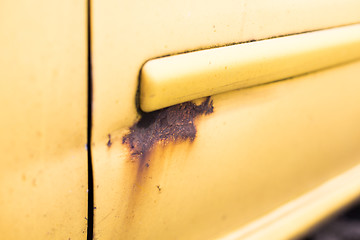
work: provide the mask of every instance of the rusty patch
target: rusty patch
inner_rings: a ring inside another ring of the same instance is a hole
[[[156,161],[151,162],[150,156],[155,147],[163,147],[171,143],[178,143],[186,141],[192,142],[195,140],[197,131],[195,124],[198,116],[212,114],[214,110],[212,98],[208,97],[199,105],[192,102],[188,102],[180,104],[149,113],[143,113],[141,119],[131,127],[129,133],[122,138],[122,142],[129,150],[130,158],[129,165],[130,169],[135,171],[133,176],[129,177],[130,187],[130,192],[129,197],[124,215],[124,220],[129,226],[138,218],[135,215],[137,207],[139,203],[139,197],[143,192],[147,185],[147,180],[152,183],[153,190],[162,195],[165,188],[158,182],[155,183],[151,174],[158,162]]]
[[[112,134],[108,134],[108,139],[107,146],[110,148],[112,144],[111,135]]]
[[[151,150],[155,144],[160,142],[164,144],[171,142],[190,140],[192,142],[196,136],[196,127],[194,123],[195,118],[201,115],[207,115],[213,112],[213,102],[209,96],[205,101],[198,105],[192,102],[187,102],[169,107],[164,109],[144,114],[140,120],[130,128],[130,133],[124,136],[122,142],[129,146],[132,157],[139,159],[143,164],[147,155]]]

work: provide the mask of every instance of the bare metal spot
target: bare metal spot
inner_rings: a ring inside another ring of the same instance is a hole
[[[192,142],[196,136],[196,127],[194,123],[195,118],[203,114],[207,115],[213,112],[213,102],[209,96],[205,101],[198,105],[192,102],[187,102],[149,113],[145,113],[139,121],[130,128],[130,133],[124,136],[122,142],[128,145],[132,156],[144,162],[144,160],[149,152],[156,143],[160,142],[166,144],[170,142],[183,141],[188,140]]]

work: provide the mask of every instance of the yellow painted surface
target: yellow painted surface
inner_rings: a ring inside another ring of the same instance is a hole
[[[124,1],[110,0],[92,1],[92,43],[94,90],[94,101],[93,138],[95,143],[117,129],[132,126],[137,116],[135,105],[135,97],[138,84],[138,77],[141,66],[150,59],[166,55],[248,41],[321,29],[360,22],[360,1],[350,0],[308,0],[298,1],[278,0],[274,1],[258,0],[226,0],[222,1],[162,0],[150,1],[130,0]]]
[[[360,24],[306,33],[223,47],[155,59],[146,62],[141,72],[140,85],[140,106],[143,111],[149,112],[184,102],[233,90],[271,82],[296,76],[358,59],[360,59]]]
[[[94,145],[94,166],[98,174],[103,173],[95,182],[95,197],[96,201],[95,220],[95,239],[206,239],[219,238],[253,221],[312,190],[332,178],[359,164],[360,158],[360,130],[358,126],[360,119],[360,108],[356,107],[360,101],[359,88],[360,61],[352,64],[331,69],[286,81],[240,90],[214,96],[214,114],[200,118],[197,122],[198,133],[195,141],[168,145],[163,148],[159,146],[151,153],[149,169],[137,176],[137,162],[131,160],[127,147],[122,144],[122,136],[126,133],[125,129],[112,133],[112,145],[108,148],[106,139]],[[336,206],[339,198],[344,202],[353,195],[338,196],[330,205]],[[307,217],[297,220],[297,226],[301,229],[301,224],[308,226]],[[330,211],[335,208],[329,208],[325,210]]]
[[[140,69],[147,60],[167,55],[290,34],[356,23],[360,23],[360,1],[284,1],[231,1],[124,1],[92,1],[92,40],[94,93],[92,154],[93,158],[95,198],[95,239],[207,239],[223,237],[310,191],[359,163],[359,149],[360,133],[357,128],[360,118],[360,112],[356,105],[360,100],[358,92],[359,86],[360,62],[286,81],[217,95],[213,97],[215,109],[212,115],[197,120],[198,135],[193,143],[171,144],[164,148],[156,148],[151,157],[151,164],[147,173],[140,176],[141,182],[136,182],[137,162],[131,160],[127,147],[121,143],[124,135],[139,117],[135,105],[136,94]],[[111,133],[111,147],[106,146]]]
[[[360,171],[360,164],[345,172],[339,176],[333,178],[317,188],[291,202],[285,204],[274,211],[247,225],[239,230],[218,239],[227,240],[241,239],[254,240],[258,240],[267,239],[272,240],[291,239],[307,232],[310,228],[319,223],[331,214],[351,204],[358,199],[360,192],[360,181],[359,177]]]
[[[39,1],[21,1],[0,1],[0,101],[1,105],[0,130],[0,142],[1,162],[0,175],[0,227],[1,239],[13,240],[28,239],[86,239],[87,215],[87,154],[85,150],[87,122],[87,100],[86,1]]]

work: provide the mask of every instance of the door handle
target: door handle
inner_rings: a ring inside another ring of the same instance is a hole
[[[192,52],[154,59],[145,63],[140,74],[140,106],[143,111],[148,112],[195,99],[233,90],[286,79],[355,60],[360,59],[360,24],[353,25],[269,39]]]

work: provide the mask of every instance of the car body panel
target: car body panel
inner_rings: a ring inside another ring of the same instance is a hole
[[[99,239],[107,238],[164,239],[174,238],[193,239],[219,237],[260,217],[299,197],[358,164],[360,134],[358,126],[360,114],[354,106],[360,99],[358,94],[359,82],[356,77],[360,68],[359,62],[353,64],[281,82],[213,96],[214,106],[214,113],[200,118],[197,124],[197,136],[194,141],[156,146],[150,156],[149,167],[139,175],[138,162],[131,159],[131,153],[122,143],[123,131],[112,132],[110,148],[107,139],[97,148],[103,164],[98,166],[98,171],[106,168],[106,177],[95,182],[96,197],[95,226],[103,230],[97,233]],[[109,204],[110,195],[105,195],[106,190],[114,196],[113,205],[101,205],[101,200]],[[299,228],[313,217],[317,217],[315,213],[297,223]],[[106,215],[96,222],[96,214],[101,217],[102,209],[110,207]],[[344,199],[353,199],[353,195],[343,195]],[[105,223],[112,216],[116,219],[111,222]],[[327,208],[327,214],[331,213],[332,208]],[[114,180],[111,185],[105,183]]]
[[[358,200],[360,185],[359,177],[360,169],[360,165],[358,165],[336,177],[332,178],[320,186],[298,198],[283,205],[281,207],[234,232],[220,238],[225,240],[238,239],[247,239],[252,240],[259,239],[302,239],[301,237],[309,232],[309,229],[321,224],[325,221],[329,221],[328,217],[333,217],[332,214],[338,214],[339,209],[343,210]],[[326,226],[324,231],[331,231],[330,227]],[[349,211],[353,211],[351,208]]]
[[[358,87],[359,63],[345,65],[285,81],[212,96],[214,113],[196,118],[196,138],[192,141],[161,143],[153,147],[148,156],[148,168],[142,169],[124,139],[132,126],[141,118],[136,104],[140,69],[145,62],[151,59],[184,52],[205,49],[232,44],[336,27],[360,22],[359,10],[360,6],[357,1],[271,1],[190,1],[133,1],[121,2],[109,0],[105,1],[92,1],[91,21],[92,27],[93,88],[93,105],[92,154],[94,173],[94,239],[187,239],[220,238],[256,220],[311,191],[333,178],[356,166],[359,162],[359,148],[360,134],[357,127],[360,115],[356,104],[359,100]],[[299,221],[299,229],[306,229],[306,221]],[[332,212],[334,207],[328,209],[323,216]],[[347,195],[348,202],[354,196]]]
[[[1,166],[0,171],[0,203],[2,207],[0,218],[1,239],[86,239],[87,217],[87,188],[88,183],[87,164],[87,152],[85,148],[87,140],[87,70],[86,1],[21,1],[0,1],[0,100],[1,104],[0,137]]]
[[[131,126],[138,116],[135,100],[138,84],[138,77],[141,67],[147,60],[163,56],[226,45],[264,39],[351,24],[360,23],[360,17],[358,13],[360,6],[359,1],[349,0],[344,1],[334,0],[329,1],[323,0],[290,1],[284,0],[271,1],[257,0],[198,1],[127,1],[106,0],[102,1],[91,1],[91,15],[93,71],[93,138],[95,142],[102,140],[110,133],[117,129]]]
[[[207,1],[70,1],[29,1],[22,0],[0,2],[0,99],[2,103],[0,150],[2,154],[0,176],[0,203],[3,207],[0,217],[0,236],[5,239],[83,239],[87,237],[88,210],[93,207],[94,221],[94,239],[284,239],[297,236],[330,214],[351,202],[359,195],[360,130],[359,89],[360,62],[351,62],[283,81],[244,89],[237,89],[147,114],[139,109],[139,76],[143,64],[151,59],[183,53],[352,25],[360,23],[360,2],[352,0],[286,1],[243,0]],[[138,141],[134,147],[129,139],[140,131],[148,138],[160,133],[149,127],[155,118],[166,131],[180,120],[190,120],[179,124],[191,131],[172,133],[154,141]],[[92,180],[87,164],[92,157],[94,174],[94,207],[88,195],[88,179]],[[91,155],[87,151],[88,129],[92,115],[92,128]],[[150,125],[139,125],[136,121],[147,119]],[[188,119],[187,106],[196,112]],[[93,89],[87,84],[89,79],[93,81]],[[143,147],[140,152],[134,152],[137,146]]]

